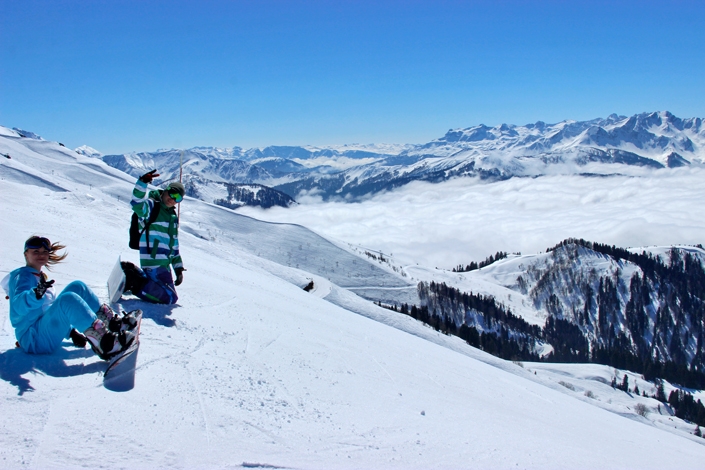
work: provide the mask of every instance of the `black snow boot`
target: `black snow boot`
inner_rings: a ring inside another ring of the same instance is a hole
[[[72,341],[74,346],[78,348],[85,348],[87,341],[86,337],[75,329],[72,329],[69,336]]]
[[[124,292],[139,293],[144,287],[148,280],[146,275],[142,269],[130,262],[121,261],[121,266],[126,277]]]

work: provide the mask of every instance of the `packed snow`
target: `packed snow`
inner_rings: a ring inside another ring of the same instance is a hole
[[[124,296],[121,308],[145,310],[136,373],[132,386],[120,389],[103,383],[105,364],[88,351],[66,346],[51,355],[29,356],[16,349],[6,301],[0,306],[0,397],[0,468],[396,468],[402,469],[449,468],[703,468],[705,440],[693,435],[694,426],[670,416],[669,409],[650,398],[635,397],[609,387],[609,380],[625,372],[593,365],[517,364],[500,360],[357,296],[352,290],[377,288],[409,290],[420,273],[402,273],[299,225],[265,222],[189,198],[182,204],[180,241],[187,270],[177,306],[156,306]],[[69,258],[49,273],[59,289],[78,278],[89,284],[103,300],[107,298],[106,279],[117,257],[137,262],[137,253],[126,248],[133,177],[51,142],[7,136],[0,140],[0,152],[12,155],[12,159],[0,159],[0,189],[4,244],[0,245],[0,277],[23,264],[22,242],[34,233],[68,245]],[[310,294],[301,289],[312,279],[316,288]],[[629,378],[649,392],[648,385],[632,374]],[[644,416],[635,411],[638,403],[645,405]]]

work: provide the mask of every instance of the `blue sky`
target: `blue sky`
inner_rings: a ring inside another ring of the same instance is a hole
[[[73,147],[87,144],[106,154],[199,146],[328,145],[350,143],[424,143],[458,127],[590,119],[616,113],[626,115],[667,109],[680,117],[705,117],[705,2],[701,1],[316,1],[208,1],[0,0],[0,125],[22,128]]]

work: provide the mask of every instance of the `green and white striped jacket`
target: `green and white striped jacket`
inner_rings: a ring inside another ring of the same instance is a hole
[[[183,268],[183,263],[179,253],[178,232],[178,218],[174,208],[168,208],[163,202],[159,207],[159,214],[147,231],[143,232],[140,238],[140,264],[142,268],[164,267],[168,268],[171,264],[174,269]],[[161,191],[148,191],[147,184],[138,179],[135,185],[131,202],[132,210],[138,215],[140,231],[143,230],[153,208],[155,200],[160,201]]]

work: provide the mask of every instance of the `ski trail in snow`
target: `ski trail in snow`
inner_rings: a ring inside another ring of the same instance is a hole
[[[252,423],[248,421],[243,421],[243,423],[253,428],[261,433],[265,436],[269,438],[274,443],[278,444],[282,444],[283,442],[280,438],[263,428]]]
[[[378,366],[390,379],[392,383],[396,384],[396,381],[384,366],[374,357],[368,354],[368,358],[369,356]]]
[[[433,378],[430,374],[424,374],[427,378],[433,382],[441,389],[445,389],[445,386],[444,386],[439,382]]]
[[[233,297],[229,299],[224,301],[211,304],[201,304],[201,303],[194,305],[198,308],[203,309],[208,309],[219,308],[231,305],[235,303],[240,300],[242,300],[235,297]]]
[[[203,419],[207,443],[209,451],[211,448],[211,443],[210,434],[211,434],[209,422],[206,409],[203,400],[202,393],[200,389],[197,385],[193,375],[192,371],[187,367],[189,374],[189,378],[195,393],[198,399],[200,409]]]
[[[186,358],[185,364],[187,364],[190,357],[204,346],[205,341],[202,337],[197,344],[191,349],[187,351],[176,352],[176,353],[150,359],[140,363],[136,370],[139,370],[151,364],[163,362],[173,358]]]
[[[279,339],[283,334],[284,333],[280,333],[274,338],[269,341],[260,348],[260,351],[262,351],[266,349]]]
[[[44,421],[42,427],[40,435],[37,441],[38,445],[36,445],[32,456],[29,460],[28,468],[38,468],[36,463],[42,450],[42,443],[46,442],[48,430],[50,426],[50,420],[53,410],[53,403],[49,403],[47,410],[43,413],[43,417]]]

